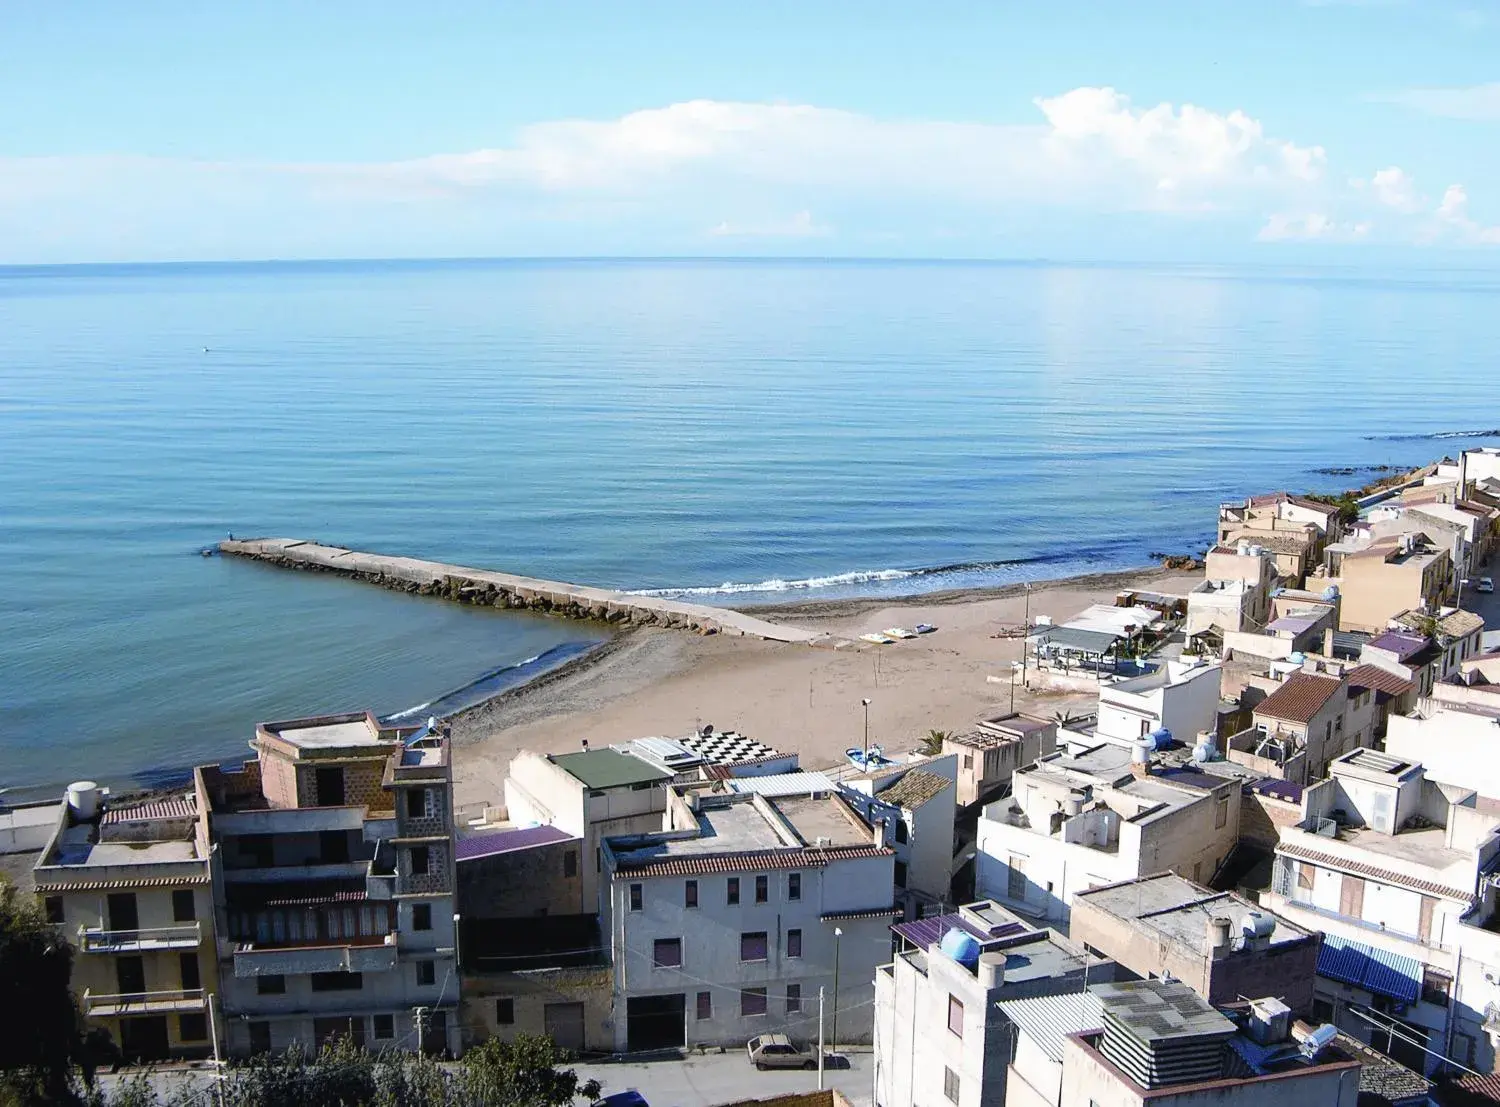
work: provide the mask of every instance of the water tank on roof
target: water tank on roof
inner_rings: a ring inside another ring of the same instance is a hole
[[[958,963],[972,969],[978,962],[981,950],[978,941],[972,936],[960,928],[953,928],[946,933],[940,943],[940,949]]]
[[[1295,651],[1289,655],[1288,660],[1291,663],[1298,666],[1304,664],[1306,659],[1305,654],[1299,651]]]
[[[1321,598],[1325,601],[1331,601],[1338,598],[1339,594],[1339,590],[1337,585],[1330,585],[1321,592]]]
[[[1172,743],[1172,736],[1170,730],[1164,726],[1152,731],[1149,737],[1155,750],[1161,750],[1166,748]]]
[[[1144,738],[1132,743],[1132,762],[1137,765],[1149,765],[1154,746],[1150,739]]]
[[[1267,938],[1273,933],[1276,927],[1276,920],[1272,916],[1258,912],[1249,912],[1242,923],[1242,930],[1245,936],[1255,938]]]
[[[98,812],[100,795],[98,785],[92,781],[78,781],[67,786],[67,803],[77,820],[87,822],[95,818]]]
[[[1192,755],[1194,761],[1198,763],[1207,763],[1215,760],[1217,753],[1212,734],[1202,734],[1198,739],[1193,748]]]

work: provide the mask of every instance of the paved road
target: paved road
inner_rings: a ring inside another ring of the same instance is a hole
[[[631,1089],[639,1091],[653,1107],[702,1107],[814,1090],[817,1086],[816,1071],[755,1071],[742,1050],[685,1059],[638,1063],[575,1064],[580,1077],[597,1079],[603,1084],[605,1094]],[[868,1107],[872,1102],[873,1061],[870,1052],[848,1054],[849,1068],[826,1071],[826,1086],[837,1088],[858,1107]]]

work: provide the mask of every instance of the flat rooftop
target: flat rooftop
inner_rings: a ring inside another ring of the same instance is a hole
[[[272,737],[302,749],[325,750],[346,747],[373,747],[392,744],[395,740],[395,731],[383,732],[374,716],[365,712],[358,712],[261,723],[257,729]]]
[[[1309,938],[1311,932],[1276,916],[1230,892],[1214,892],[1175,874],[1167,873],[1119,884],[1106,886],[1077,893],[1075,899],[1123,920],[1155,937],[1195,950],[1206,956],[1209,952],[1207,921],[1218,916],[1230,919],[1232,948],[1239,949],[1245,921],[1254,913],[1273,920],[1276,925],[1270,936],[1271,945],[1287,944]]]
[[[65,829],[58,838],[54,849],[42,858],[44,865],[86,868],[96,868],[200,861],[195,841],[191,838],[157,841],[132,842],[128,841],[97,842],[92,840],[94,828],[87,824],[78,824]]]
[[[1235,1025],[1184,984],[1158,979],[1098,985],[1094,990],[1107,1021],[1115,1023],[1138,1041],[1152,1044],[1212,1037],[1226,1039],[1236,1032]]]
[[[831,798],[816,798],[809,796],[778,797],[771,803],[807,845],[814,845],[821,837],[831,847],[855,846],[869,844],[872,840],[870,832],[853,822],[840,802]]]
[[[642,759],[614,749],[601,749],[552,756],[551,760],[593,791],[639,784],[651,784],[671,779],[675,774]]]

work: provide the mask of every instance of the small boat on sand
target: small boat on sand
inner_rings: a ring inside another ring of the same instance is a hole
[[[915,632],[899,627],[886,628],[882,633],[885,635],[895,639],[912,639],[918,637]]]
[[[885,635],[877,633],[867,633],[859,636],[862,641],[878,644],[892,644],[895,640]]]
[[[923,623],[918,623],[915,628],[917,635],[923,635],[933,633],[938,629],[935,625]]]

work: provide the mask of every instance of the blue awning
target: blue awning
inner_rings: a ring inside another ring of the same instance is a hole
[[[1422,963],[1415,958],[1390,952],[1365,944],[1352,941],[1336,935],[1325,934],[1319,954],[1317,970],[1319,975],[1404,1002],[1415,1002],[1420,994],[1423,971]]]

